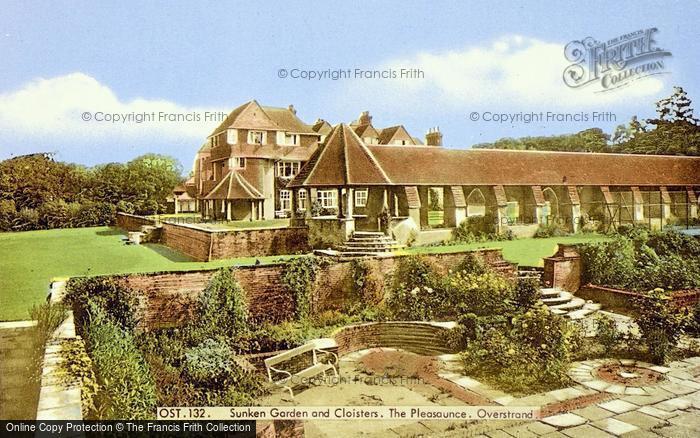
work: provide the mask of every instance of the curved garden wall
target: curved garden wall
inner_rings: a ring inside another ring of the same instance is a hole
[[[446,336],[456,323],[451,322],[416,322],[396,321],[394,322],[383,322],[369,323],[344,327],[338,330],[333,336],[338,346],[338,352],[340,356],[359,350],[380,347],[397,348],[421,355],[438,355],[452,353],[457,353],[446,345]]]

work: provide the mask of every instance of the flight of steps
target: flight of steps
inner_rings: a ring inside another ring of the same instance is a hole
[[[143,225],[140,227],[140,231],[134,232],[128,232],[126,240],[128,244],[136,244],[152,242],[158,242],[160,239],[161,227],[152,225]]]
[[[544,304],[547,305],[552,313],[566,317],[573,320],[583,319],[601,309],[600,304],[587,301],[559,288],[541,288],[541,299]]]
[[[396,250],[404,247],[404,245],[400,245],[392,238],[381,232],[376,232],[356,231],[345,243],[337,248],[341,258],[372,257],[387,255]]]

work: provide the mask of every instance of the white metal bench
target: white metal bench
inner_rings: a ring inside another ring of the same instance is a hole
[[[264,360],[268,375],[269,382],[282,387],[288,391],[293,398],[294,396],[292,389],[306,379],[320,375],[326,375],[327,371],[331,370],[336,377],[338,376],[337,366],[338,362],[338,356],[327,349],[335,347],[335,340],[328,338],[317,339],[303,345],[268,358]],[[310,352],[312,355],[312,365],[293,374],[290,372],[274,366],[286,362]],[[318,352],[329,356],[333,359],[333,363],[326,363],[319,361],[319,356]],[[275,376],[280,374],[283,375],[281,379],[275,380]]]

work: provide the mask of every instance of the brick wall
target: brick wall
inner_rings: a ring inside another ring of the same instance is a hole
[[[557,253],[552,256],[544,259],[544,269],[543,282],[548,287],[557,287],[570,292],[575,292],[580,289],[582,269],[580,257],[576,245],[571,245],[559,244]]]
[[[140,216],[119,212],[117,214],[116,221],[117,227],[118,227],[127,231],[140,231],[142,225],[155,225],[156,221],[152,219],[146,217]]]
[[[122,277],[127,286],[139,292],[141,307],[139,314],[141,321],[140,325],[145,328],[176,326],[191,317],[194,304],[216,270],[138,274],[127,275]],[[235,276],[247,295],[250,316],[255,319],[276,322],[290,319],[294,316],[295,304],[293,293],[288,290],[282,279],[284,264],[241,267],[235,270]],[[351,273],[351,262],[342,262],[329,265],[318,275],[311,300],[312,310],[316,312],[327,310],[342,309],[353,292]],[[489,249],[475,252],[489,264],[506,275],[512,277],[516,275],[515,267],[502,259],[501,249]],[[385,279],[394,269],[396,263],[402,256],[366,260],[374,276],[376,273],[378,282],[383,285]],[[426,255],[427,258],[434,261],[436,266],[445,273],[465,258],[466,251],[461,253]],[[379,302],[383,296],[367,297],[371,301]]]
[[[224,259],[235,257],[279,255],[287,254],[306,253],[310,251],[307,227],[289,227],[285,228],[249,230],[240,230],[229,232],[218,232],[212,234],[210,260]]]
[[[204,230],[188,225],[174,224],[165,222],[162,226],[161,237],[161,243],[171,248],[181,252],[193,258],[197,261],[209,261],[212,241],[212,232]]]
[[[601,304],[605,310],[612,311],[632,316],[634,316],[634,310],[637,306],[634,302],[635,300],[643,297],[643,294],[637,292],[612,288],[589,284],[585,284],[579,289],[576,295],[587,300],[592,300]],[[692,307],[700,301],[700,289],[693,290],[671,291],[671,302],[676,306],[681,307],[688,306]]]

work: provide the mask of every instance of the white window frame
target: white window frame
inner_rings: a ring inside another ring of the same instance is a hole
[[[333,189],[328,189],[324,190],[317,190],[317,198],[321,204],[322,208],[331,209],[338,208],[338,195],[337,190]]]
[[[231,157],[229,160],[229,167],[232,169],[245,169],[246,167],[246,161],[247,161],[245,157]]]
[[[307,200],[308,198],[306,189],[301,189],[298,191],[297,202],[297,206],[298,210],[303,211],[307,210],[306,209]]]
[[[354,206],[358,208],[363,208],[367,206],[368,198],[368,188],[362,188],[360,189],[355,189],[354,194]]]
[[[267,132],[265,131],[251,130],[249,131],[248,132],[248,144],[266,144],[267,142]],[[256,134],[261,134],[261,142],[258,142],[254,141],[255,139]]]
[[[275,168],[275,173],[277,177],[292,178],[298,174],[301,166],[299,161],[277,161]],[[287,170],[289,170],[289,174],[287,174]]]
[[[280,209],[282,211],[291,211],[291,190],[286,189],[282,189],[279,191]]]
[[[289,146],[296,146],[300,145],[300,134],[284,133],[284,143],[282,144]],[[290,142],[289,140],[291,136],[292,141]]]

